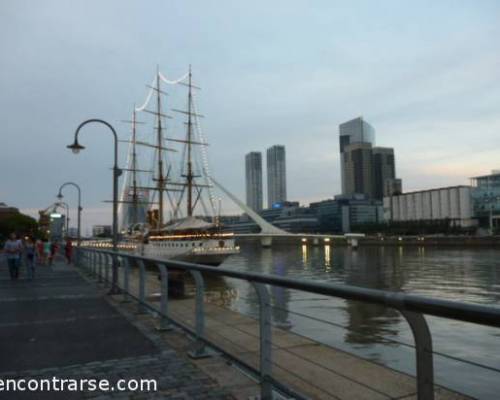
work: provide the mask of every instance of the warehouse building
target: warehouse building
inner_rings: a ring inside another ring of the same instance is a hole
[[[411,192],[403,194],[386,197],[383,200],[385,220],[390,221],[399,222],[406,221],[450,221],[450,225],[465,227],[475,226],[476,222],[474,218],[471,192],[472,188],[469,186],[454,186],[452,187],[441,188]]]

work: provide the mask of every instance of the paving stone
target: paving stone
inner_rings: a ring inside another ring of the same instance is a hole
[[[105,400],[204,399],[216,394],[215,398],[226,399],[232,398],[201,370],[179,355],[159,336],[136,321],[116,310],[94,284],[82,278],[74,268],[58,264],[39,273],[34,286],[27,284],[12,286],[6,282],[2,283],[3,288],[7,287],[8,301],[0,301],[1,324],[5,324],[0,333],[0,379],[13,378],[23,378],[50,379],[55,376],[61,379],[108,379],[111,385],[115,385],[119,379],[154,379],[157,383],[157,392],[143,392],[95,392],[34,393],[18,392],[8,398],[23,400],[63,400],[82,399]],[[29,337],[37,337],[36,348],[26,348]],[[1,335],[9,335],[20,342],[14,344]],[[67,294],[75,294],[76,289],[83,296],[67,298]],[[20,304],[15,299],[22,299]]]

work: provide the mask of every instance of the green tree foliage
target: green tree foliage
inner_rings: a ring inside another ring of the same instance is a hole
[[[5,217],[0,220],[0,243],[7,239],[10,233],[14,232],[19,235],[36,235],[38,230],[38,224],[36,220],[24,214],[19,213],[17,214],[13,214]]]

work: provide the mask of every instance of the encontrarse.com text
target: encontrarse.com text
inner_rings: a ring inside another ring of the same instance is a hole
[[[119,392],[124,391],[142,391],[146,392],[157,391],[157,381],[154,379],[120,379],[113,383],[106,379],[68,379],[53,377],[52,378],[28,379],[19,378],[15,379],[11,378],[0,378],[0,392],[34,392],[38,391],[51,392],[93,392],[97,391],[108,392],[115,391]]]

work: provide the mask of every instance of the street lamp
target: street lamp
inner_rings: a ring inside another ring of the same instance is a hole
[[[114,137],[114,155],[113,178],[113,202],[112,231],[113,229],[112,244],[113,252],[117,252],[118,232],[117,226],[118,222],[118,179],[121,174],[121,171],[118,167],[118,137],[115,130],[112,125],[105,121],[100,119],[90,119],[81,123],[76,129],[73,144],[67,146],[67,148],[71,149],[74,154],[78,154],[81,149],[82,151],[85,147],[79,144],[78,137],[80,129],[85,125],[89,123],[99,123],[108,127],[111,131]],[[119,292],[118,285],[118,279],[117,260],[115,254],[112,259],[112,286],[109,294],[116,294]]]
[[[66,186],[70,185],[75,187],[77,189],[78,193],[78,203],[77,224],[77,244],[79,248],[81,244],[81,213],[82,209],[81,204],[81,191],[80,186],[73,182],[66,182],[60,186],[57,196],[58,199],[61,200],[63,199],[62,189]]]

